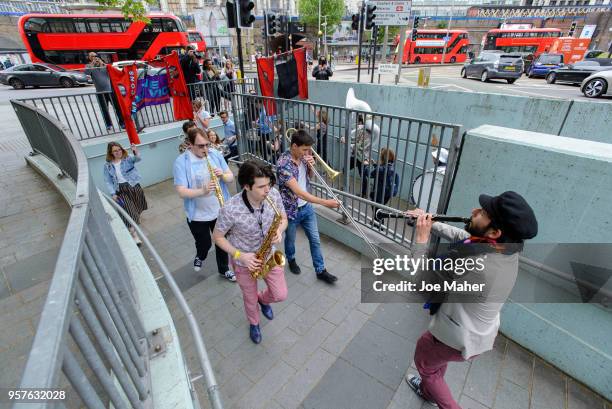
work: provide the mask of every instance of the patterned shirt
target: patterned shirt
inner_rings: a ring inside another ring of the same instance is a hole
[[[275,213],[267,201],[263,201],[263,210],[255,208],[252,213],[244,201],[242,191],[235,195],[220,209],[215,228],[226,235],[226,237],[231,244],[242,252],[256,252],[261,245],[272,223]],[[277,189],[272,188],[268,194],[281,214],[285,214],[285,212],[280,194]]]
[[[299,166],[292,161],[291,151],[285,151],[279,158],[277,162],[277,171],[278,185],[284,206],[288,219],[292,220],[296,218],[298,210],[298,196],[286,185],[293,177],[297,182],[299,179]],[[308,174],[306,180],[307,190],[309,190],[309,185]]]

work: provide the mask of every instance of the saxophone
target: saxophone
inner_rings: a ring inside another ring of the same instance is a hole
[[[206,156],[208,170],[210,174],[211,180],[214,183],[215,187],[215,194],[218,200],[221,207],[223,207],[224,203],[223,193],[220,184],[219,179],[215,173],[209,158],[207,154],[207,158]]]
[[[277,250],[268,258],[269,255],[272,248],[272,241],[277,231],[282,219],[281,214],[273,202],[269,195],[266,196],[266,200],[270,205],[275,213],[275,215],[271,225],[260,247],[255,254],[256,258],[263,261],[260,269],[251,272],[252,279],[264,279],[272,268],[285,265],[285,256],[281,251]]]

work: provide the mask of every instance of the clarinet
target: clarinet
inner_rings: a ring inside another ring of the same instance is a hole
[[[376,213],[377,218],[382,219],[389,219],[393,218],[398,219],[406,219],[410,222],[416,221],[416,217],[408,215],[398,212],[386,212],[379,208]],[[435,214],[431,217],[433,221],[446,222],[456,222],[467,223],[472,219],[464,217],[456,216],[439,215]]]

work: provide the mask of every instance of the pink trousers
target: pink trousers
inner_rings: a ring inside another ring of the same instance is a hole
[[[257,281],[251,277],[249,270],[245,267],[239,266],[233,263],[233,266],[237,281],[242,291],[245,311],[249,323],[255,325],[259,324],[259,318],[260,318],[258,301],[264,304],[269,304],[284,301],[287,296],[287,287],[284,274],[284,269],[281,267],[276,267],[269,271],[269,272],[264,280],[267,286],[265,290],[258,292],[257,285]]]
[[[461,409],[453,397],[449,388],[444,379],[445,374],[448,362],[462,362],[464,359],[460,351],[450,347],[434,338],[431,332],[427,331],[421,335],[417,343],[414,358],[415,364],[422,380],[420,386],[422,394],[425,398],[438,404],[438,407],[442,409]]]

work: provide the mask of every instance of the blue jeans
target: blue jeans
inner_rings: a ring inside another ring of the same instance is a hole
[[[320,240],[315,212],[311,204],[307,204],[299,208],[296,218],[288,221],[288,226],[285,233],[285,242],[284,240],[286,258],[289,260],[295,260],[295,243],[296,233],[298,226],[302,226],[309,242],[311,255],[315,272],[320,273],[325,269],[323,257],[321,250]]]

